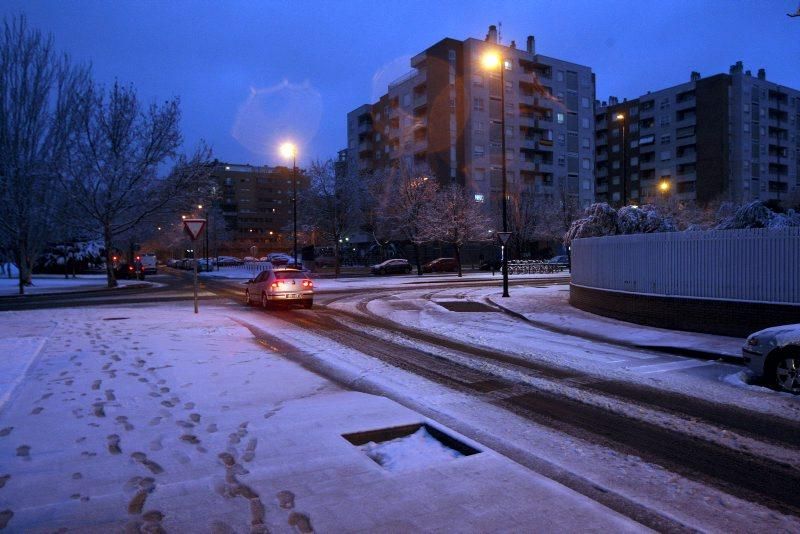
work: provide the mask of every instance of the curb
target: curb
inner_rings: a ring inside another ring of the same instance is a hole
[[[507,314],[546,330],[561,334],[569,335],[623,347],[641,350],[649,350],[708,360],[720,360],[730,363],[744,365],[743,359],[728,354],[696,349],[660,345],[656,346],[639,344],[575,328],[564,328],[530,318],[519,312],[510,309],[498,303],[490,297],[485,297],[486,301],[500,309]]]

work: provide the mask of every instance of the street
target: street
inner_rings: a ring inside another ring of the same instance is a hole
[[[736,523],[756,516],[768,527],[793,529],[800,514],[796,452],[800,446],[797,399],[761,388],[733,387],[724,379],[741,371],[735,363],[709,361],[606,344],[542,330],[500,310],[481,298],[498,290],[474,281],[414,284],[412,288],[381,291],[372,286],[346,291],[318,291],[314,310],[265,310],[244,307],[240,281],[203,280],[199,318],[191,315],[191,286],[187,277],[178,273],[151,277],[160,287],[123,290],[111,295],[39,296],[23,305],[36,310],[3,315],[4,331],[13,331],[14,321],[40,325],[44,349],[2,411],[0,449],[17,464],[4,485],[9,489],[53,438],[69,431],[50,432],[68,418],[87,419],[97,437],[74,435],[101,444],[109,455],[124,450],[127,464],[144,466],[150,478],[166,466],[152,458],[168,439],[192,447],[202,455],[214,450],[198,432],[209,417],[221,431],[237,436],[235,457],[246,454],[249,428],[236,426],[257,418],[251,411],[263,402],[252,388],[259,369],[248,367],[230,404],[202,406],[202,390],[215,391],[219,384],[183,365],[218,359],[202,356],[198,338],[218,347],[215,329],[188,327],[179,336],[188,340],[185,351],[174,347],[168,355],[158,355],[159,320],[202,321],[205,313],[222,314],[247,329],[258,343],[233,352],[296,363],[337,384],[336,388],[384,396],[453,430],[617,513],[656,530],[736,529]],[[66,448],[26,485],[58,484],[58,477],[71,477],[70,462],[93,457],[101,452]],[[101,321],[74,321],[85,305],[88,314],[102,313]],[[99,490],[94,483],[72,496],[78,502]],[[88,337],[88,346],[80,350],[71,344],[80,332]],[[524,286],[546,288],[557,280],[525,281]],[[173,439],[162,431],[167,419],[177,426]],[[81,352],[94,349],[102,359],[86,362]],[[4,299],[5,308],[21,309],[20,299]],[[103,516],[114,525],[113,506]],[[178,465],[192,465],[179,454]],[[141,323],[127,320],[133,314],[141,318]],[[132,438],[136,450],[127,457]],[[230,427],[222,430],[221,415]],[[104,485],[118,482],[110,475]]]

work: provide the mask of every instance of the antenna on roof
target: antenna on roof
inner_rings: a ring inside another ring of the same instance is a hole
[[[500,20],[498,23],[498,44],[501,44],[502,42],[502,23]]]

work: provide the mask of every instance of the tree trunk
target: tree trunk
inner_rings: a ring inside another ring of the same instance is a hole
[[[422,276],[423,274],[422,270],[420,257],[419,244],[415,242],[414,241],[413,245],[418,276]]]
[[[22,240],[18,240],[16,253],[17,257],[18,274],[19,294],[24,296],[25,278],[25,273],[26,269],[25,262],[25,256],[23,250],[23,244]]]
[[[111,244],[112,244],[112,236],[109,224],[105,225],[104,232],[104,244],[106,251],[106,266],[107,282],[108,288],[114,288],[118,285],[114,275],[112,258],[113,256]]]
[[[458,271],[458,277],[462,277],[462,265],[461,267],[460,245],[454,244],[454,248],[456,263],[457,261]]]
[[[338,238],[335,237],[334,242],[335,242],[334,249],[334,272],[335,278],[339,277],[341,271],[340,258],[340,248],[338,242]]]

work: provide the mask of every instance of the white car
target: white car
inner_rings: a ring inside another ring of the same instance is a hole
[[[778,386],[781,390],[800,395],[800,329],[800,323],[769,328],[762,330],[750,335],[742,349],[745,362],[756,377],[762,377],[771,384]]]
[[[309,309],[313,306],[313,283],[306,272],[291,268],[264,269],[255,278],[246,281],[245,298],[246,304],[260,303],[263,308],[268,308],[271,304],[300,305],[304,308]]]

